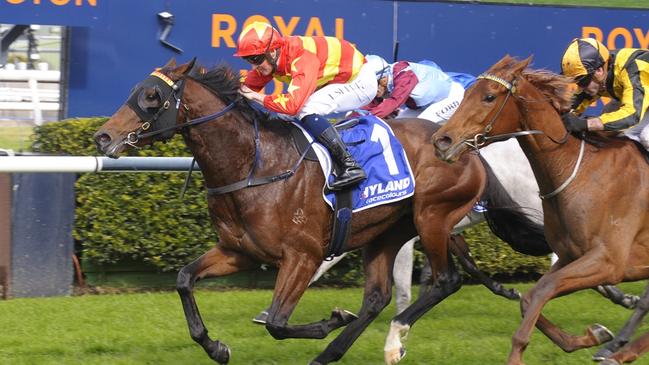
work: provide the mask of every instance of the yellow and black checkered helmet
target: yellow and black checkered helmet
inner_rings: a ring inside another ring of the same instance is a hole
[[[563,74],[576,80],[592,74],[596,69],[603,66],[609,60],[609,50],[602,44],[594,38],[582,38],[580,39],[574,39],[567,48],[563,56],[561,65],[562,73]]]

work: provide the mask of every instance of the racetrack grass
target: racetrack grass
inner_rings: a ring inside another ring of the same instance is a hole
[[[214,364],[197,344],[190,339],[178,297],[174,292],[104,295],[89,295],[76,297],[27,299],[16,299],[0,302],[0,364],[85,364],[174,364]],[[519,323],[518,303],[494,296],[482,287],[467,285],[423,317],[413,328],[406,343],[408,354],[401,364],[475,365],[504,364],[509,351],[511,337]],[[232,349],[231,365],[308,364],[333,338],[332,334],[325,340],[274,340],[262,326],[252,324],[250,319],[270,302],[272,293],[266,290],[228,291],[198,290],[197,299],[211,336],[226,342]],[[582,333],[587,326],[597,321],[616,331],[632,312],[614,305],[591,290],[554,300],[543,313],[572,333]],[[362,289],[312,289],[306,292],[290,323],[314,321],[328,316],[331,309],[337,306],[356,311],[359,307]],[[382,351],[385,337],[394,308],[391,304],[356,342],[339,364],[359,365],[384,363]],[[571,354],[563,353],[536,329],[525,358],[527,364],[566,365],[588,364],[595,350],[581,350]],[[635,283],[622,286],[627,292],[642,293],[645,283]],[[513,285],[520,290],[529,290],[530,284]],[[635,363],[648,364],[647,358]],[[649,328],[645,325],[640,328],[646,332]]]
[[[17,151],[23,150],[24,151],[29,149],[31,144],[30,137],[33,132],[33,127],[23,126],[11,126],[9,127],[0,127],[0,149],[11,149]]]

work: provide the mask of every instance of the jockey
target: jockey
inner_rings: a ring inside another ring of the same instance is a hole
[[[372,66],[378,82],[378,88],[377,95],[371,103],[362,108],[381,118],[390,117],[418,117],[438,123],[447,121],[458,107],[463,99],[465,88],[471,85],[476,78],[467,74],[445,73],[435,64],[429,61],[420,63],[401,61],[391,64],[387,63],[383,58],[373,55],[366,56],[368,64]]]
[[[604,130],[609,131],[623,131],[629,137],[642,143],[645,147],[649,147],[649,138],[640,135],[648,122],[646,98],[649,93],[649,51],[643,49],[623,48],[611,53],[601,42],[591,38],[573,39],[563,56],[561,65],[563,74],[574,79],[579,87],[579,92],[573,105],[573,112],[565,113],[562,118],[567,129],[572,132]],[[609,97],[615,100],[620,106],[617,110],[603,113],[598,117],[586,117],[581,115],[587,107],[602,96]]]
[[[247,74],[239,92],[248,99],[258,102],[271,111],[298,117],[301,121],[303,126],[314,138],[328,149],[334,161],[342,171],[330,186],[331,190],[339,190],[358,183],[367,177],[365,172],[348,151],[346,146],[337,132],[323,115],[356,109],[370,102],[376,93],[377,87],[373,71],[365,65],[365,56],[347,41],[331,37],[315,36],[311,37],[293,36],[282,37],[276,29],[264,22],[253,22],[243,29],[238,40],[236,56],[241,57],[252,65],[252,69]],[[288,83],[287,93],[275,95],[263,95],[258,92],[274,78]]]

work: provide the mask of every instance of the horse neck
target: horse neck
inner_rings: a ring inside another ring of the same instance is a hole
[[[553,191],[565,181],[571,173],[579,155],[580,141],[567,133],[559,115],[552,105],[538,90],[528,83],[527,87],[521,88],[517,101],[521,115],[521,121],[523,129],[530,130],[540,130],[544,134],[527,136],[518,138],[518,142],[528,159],[538,183],[541,193],[546,193]]]
[[[255,132],[252,122],[245,119],[241,113],[233,109],[218,118],[190,128],[183,134],[186,144],[201,167],[206,184],[211,187],[223,186],[244,179],[248,174],[255,159]],[[226,107],[225,103],[205,88],[195,82],[188,82],[185,91],[185,101],[189,109],[186,118],[193,119],[219,112]]]

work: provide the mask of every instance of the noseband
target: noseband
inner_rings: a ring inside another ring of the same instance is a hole
[[[234,101],[218,112],[182,123],[177,123],[178,115],[185,84],[185,78],[182,78],[175,82],[161,72],[157,70],[150,74],[148,78],[142,82],[142,86],[147,87],[153,87],[159,94],[164,101],[161,107],[153,114],[141,106],[137,89],[128,99],[127,104],[140,118],[143,122],[141,126],[127,135],[125,143],[137,148],[138,147],[134,145],[142,139],[159,136],[164,140],[171,138],[176,131],[188,127],[197,125],[221,117],[233,108],[235,104]],[[194,66],[187,72],[190,76],[194,71]],[[185,111],[189,110],[188,106],[183,103]],[[152,131],[146,132],[146,131],[153,127]],[[171,102],[173,98],[176,102]]]
[[[477,79],[487,79],[498,83],[505,87],[508,90],[504,100],[491,120],[485,127],[482,133],[478,133],[472,138],[466,139],[463,143],[476,150],[485,145],[489,141],[503,141],[515,137],[538,134],[543,134],[543,132],[539,130],[528,130],[508,133],[490,136],[488,135],[492,130],[494,125],[509,99],[516,91],[516,78],[511,83],[497,76],[484,73],[477,77]]]

